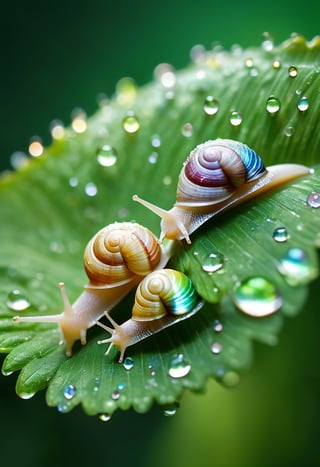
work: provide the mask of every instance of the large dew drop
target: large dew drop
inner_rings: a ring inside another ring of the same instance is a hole
[[[284,277],[289,285],[296,286],[308,283],[311,279],[315,277],[315,270],[311,265],[308,257],[306,253],[302,249],[298,248],[291,248],[287,253],[281,260],[278,266],[279,271]]]
[[[8,308],[14,311],[23,311],[27,309],[32,305],[29,301],[21,291],[17,289],[13,289],[8,295],[7,299],[6,304]]]
[[[232,297],[235,304],[241,311],[248,315],[255,317],[264,317],[272,314],[279,310],[282,305],[282,299],[273,283],[261,276],[254,276],[243,281],[234,291],[233,297]]]
[[[168,373],[172,378],[182,378],[188,375],[191,369],[191,365],[184,358],[183,354],[179,354],[177,355],[171,359],[169,368]]]

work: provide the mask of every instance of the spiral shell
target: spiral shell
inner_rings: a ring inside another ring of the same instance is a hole
[[[164,270],[155,271],[144,278],[137,288],[135,299],[135,303],[132,310],[132,319],[139,321],[157,319],[162,317],[168,313],[175,315],[181,315],[188,312],[194,308],[198,300],[198,297],[191,281],[185,274],[171,269],[162,269]]]
[[[98,324],[112,335],[109,338],[99,341],[100,344],[109,343],[110,345],[105,354],[108,354],[112,345],[116,345],[120,351],[119,363],[123,360],[124,355],[126,348],[175,324],[190,317],[196,313],[202,308],[204,301],[199,299],[191,281],[184,273],[170,269],[162,269],[151,273],[142,280],[138,286],[135,298],[135,303],[132,310],[132,318],[119,325],[106,311],[106,315],[113,327],[112,328],[98,322]]]
[[[297,178],[308,175],[312,172],[308,167],[298,164],[282,164],[271,166],[266,168],[261,159],[254,150],[239,142],[228,139],[219,139],[208,141],[198,146],[191,152],[180,173],[175,204],[171,209],[167,211],[134,195],[133,200],[137,201],[162,218],[160,242],[165,238],[173,240],[180,240],[184,239],[191,244],[190,235],[209,219],[256,196],[281,186]]]
[[[105,227],[99,231],[90,241],[85,249],[84,258],[84,266],[91,283],[97,285],[102,285],[106,287],[123,284],[130,281],[135,276],[145,276],[157,267],[159,263],[161,255],[161,250],[156,236],[148,229],[138,224],[127,222],[120,223],[116,222]]]
[[[238,187],[250,180],[253,180],[265,173],[266,169],[260,157],[256,154],[254,150],[243,144],[235,141],[218,139],[214,141],[210,140],[196,147],[190,154],[180,173],[179,178],[176,200],[176,205],[184,204],[189,206],[193,205],[210,204],[218,203],[230,197]]]

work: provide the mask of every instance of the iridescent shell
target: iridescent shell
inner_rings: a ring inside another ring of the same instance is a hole
[[[208,141],[198,146],[191,152],[180,173],[175,204],[169,211],[165,210],[134,195],[133,198],[161,217],[161,229],[160,242],[165,238],[173,240],[180,240],[184,239],[191,244],[190,235],[209,219],[254,197],[280,187],[293,180],[310,174],[310,169],[302,165],[296,164],[281,164],[265,168],[260,156],[253,150],[244,144],[228,139],[218,139]]]
[[[110,344],[107,353],[110,351],[111,345],[116,345],[120,351],[119,363],[123,360],[124,355],[126,348],[170,326],[188,318],[198,312],[202,307],[204,303],[198,296],[190,279],[184,273],[169,269],[163,269],[151,273],[140,282],[137,289],[131,319],[125,322],[120,325],[112,319],[108,311],[106,314],[113,328],[106,326],[101,323],[97,323],[111,334],[109,338],[99,341],[100,344],[106,343]]]

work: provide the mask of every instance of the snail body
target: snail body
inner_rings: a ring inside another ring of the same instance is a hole
[[[134,195],[133,199],[137,201],[161,217],[161,229],[160,242],[165,238],[176,240],[185,240],[191,244],[190,235],[210,218],[252,198],[280,187],[293,180],[310,174],[309,168],[299,164],[281,164],[265,167],[260,156],[256,154],[254,150],[239,142],[227,139],[208,140],[198,146],[192,151],[183,166],[179,176],[176,201],[172,209],[167,211]]]
[[[64,312],[54,315],[14,317],[14,322],[43,322],[59,324],[62,333],[63,341],[66,345],[66,353],[70,357],[74,342],[79,339],[84,346],[86,342],[86,330],[95,324],[97,320],[103,316],[105,311],[109,311],[134,287],[140,282],[142,278],[155,269],[164,267],[170,256],[169,248],[164,247],[159,245],[157,237],[148,229],[136,223],[125,222],[121,223],[117,222],[105,227],[97,232],[87,244],[84,254],[84,265],[89,281],[79,298],[71,305],[68,299],[63,283],[59,284],[64,306]]]
[[[113,327],[108,327],[101,323],[97,323],[103,328],[111,334],[110,338],[99,341],[99,344],[109,343],[118,347],[120,351],[120,355],[119,362],[122,362],[126,348],[170,326],[190,317],[201,309],[204,303],[198,296],[191,281],[184,273],[170,269],[162,269],[153,272],[146,276],[139,284],[136,291],[135,300],[131,318],[120,325],[115,322],[107,311],[106,315]],[[109,352],[110,346],[106,352]]]

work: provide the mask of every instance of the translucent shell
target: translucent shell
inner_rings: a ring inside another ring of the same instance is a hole
[[[90,241],[85,249],[84,258],[84,267],[92,285],[107,287],[123,284],[130,281],[137,275],[144,276],[153,271],[160,262],[161,252],[157,237],[148,229],[138,224],[129,222],[119,223],[116,222],[105,227],[98,232]]]
[[[185,240],[191,244],[190,235],[209,219],[231,208],[262,194],[280,187],[293,180],[310,174],[310,169],[302,165],[296,164],[279,164],[265,168],[260,156],[247,146],[239,142],[227,139],[219,139],[208,141],[198,146],[191,152],[180,173],[175,205],[168,211],[163,209],[134,195],[133,198],[162,218],[160,241],[166,238],[173,240]]]
[[[97,323],[111,334],[110,338],[99,341],[100,344],[109,343],[118,347],[120,351],[119,363],[123,360],[124,355],[126,348],[170,326],[190,317],[201,309],[204,303],[199,298],[190,279],[183,273],[170,269],[163,269],[151,273],[142,280],[138,286],[135,298],[135,303],[132,310],[132,318],[120,325],[115,322],[107,312],[106,315],[113,326],[113,329],[101,323]],[[106,352],[108,353],[111,347],[111,345]]]

